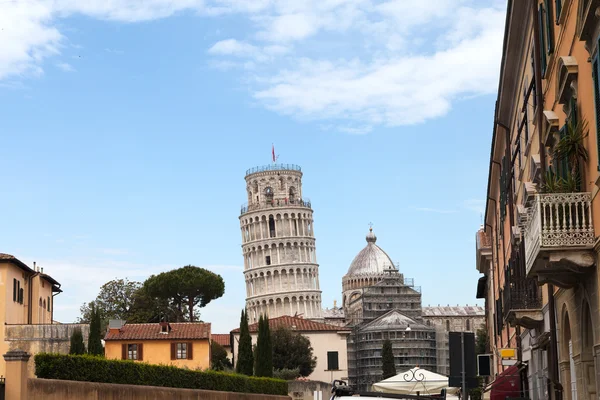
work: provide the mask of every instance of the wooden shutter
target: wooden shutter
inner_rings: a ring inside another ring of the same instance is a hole
[[[548,54],[553,53],[554,47],[554,27],[552,15],[552,8],[549,0],[544,0],[545,12],[545,20],[546,24],[545,25],[547,36],[547,50]]]
[[[171,360],[176,360],[177,358],[177,347],[176,343],[171,343]]]
[[[138,346],[137,355],[137,359],[141,361],[142,359],[143,361],[143,343],[139,343]]]
[[[17,300],[17,281],[14,277],[13,282],[13,302],[16,302]]]
[[[543,6],[540,3],[538,11],[539,30],[540,42],[540,49],[541,67],[542,79],[545,74],[547,65],[546,64],[547,60],[546,59],[546,50],[544,32]]]
[[[595,106],[596,137],[597,142],[598,160],[598,170],[600,170],[600,87],[599,72],[600,64],[598,52],[594,58],[592,74],[593,73],[594,90]]]
[[[562,1],[564,0],[555,0],[556,23],[557,25],[559,24],[559,20],[562,9]]]
[[[193,344],[192,342],[188,342],[187,345],[187,359],[189,360],[193,360]]]
[[[127,348],[127,344],[122,344],[122,360],[126,360],[128,355]]]

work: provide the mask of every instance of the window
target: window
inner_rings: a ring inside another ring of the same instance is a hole
[[[190,360],[194,358],[192,353],[193,347],[191,341],[186,343],[171,343],[171,360],[179,360],[186,359]]]
[[[544,12],[543,5],[541,4],[539,5],[538,14],[539,33],[540,39],[540,51],[541,71],[543,77],[546,71],[547,66],[546,49],[544,31]]]
[[[266,265],[271,265],[271,258],[270,256],[266,256]]]
[[[272,215],[270,216],[269,217],[269,229],[270,237],[272,238],[276,237],[275,222],[275,221]]]
[[[139,343],[135,344],[122,344],[122,359],[129,360],[143,360],[143,344]]]
[[[450,321],[448,320],[446,320],[446,330],[449,331],[450,331]]]
[[[39,302],[39,306],[42,307],[43,306],[42,299],[40,296]]]
[[[20,288],[20,282],[18,283],[19,289],[19,297],[18,302],[21,304],[23,304],[24,294],[24,289],[22,288]]]
[[[13,279],[13,302],[16,302],[18,299],[18,292],[17,283],[17,279]]]
[[[47,311],[50,311],[51,309],[51,301],[50,296],[48,296],[47,309]]]
[[[470,321],[468,318],[466,321],[466,329],[468,332],[471,328],[470,327]]]
[[[547,52],[549,56],[553,52],[554,48],[554,28],[552,14],[552,8],[549,0],[544,0],[545,21]]]
[[[330,351],[328,352],[327,353],[327,370],[339,370],[339,363],[338,352],[336,351]]]

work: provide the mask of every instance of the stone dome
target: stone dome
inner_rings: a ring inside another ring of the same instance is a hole
[[[391,268],[395,268],[391,259],[386,253],[386,252],[376,245],[376,241],[377,239],[371,228],[367,236],[366,235],[367,246],[360,251],[354,259],[351,264],[346,275],[346,277],[361,275],[375,275],[382,274]]]

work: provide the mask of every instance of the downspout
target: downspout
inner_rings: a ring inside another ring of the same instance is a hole
[[[27,320],[27,324],[32,324],[32,306],[33,308],[32,299],[33,301],[32,296],[33,295],[32,290],[32,284],[33,278],[34,278],[40,274],[36,269],[36,264],[34,261],[34,274],[29,277],[28,282],[28,307]]]
[[[53,319],[54,307],[54,297],[62,292],[60,288],[61,285],[59,283],[58,287],[58,291],[57,292],[52,294],[51,299],[52,299],[51,310],[51,324],[53,324],[54,318]]]

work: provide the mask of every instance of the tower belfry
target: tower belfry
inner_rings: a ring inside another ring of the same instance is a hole
[[[299,166],[291,164],[271,164],[247,170],[245,175],[248,203],[242,206],[240,220],[242,235],[242,248],[244,259],[244,273],[246,285],[246,306],[250,323],[257,322],[260,315],[265,313],[270,318],[286,315],[295,315],[308,319],[322,319],[321,301],[313,224],[313,213],[310,201],[302,196],[302,172]]]

